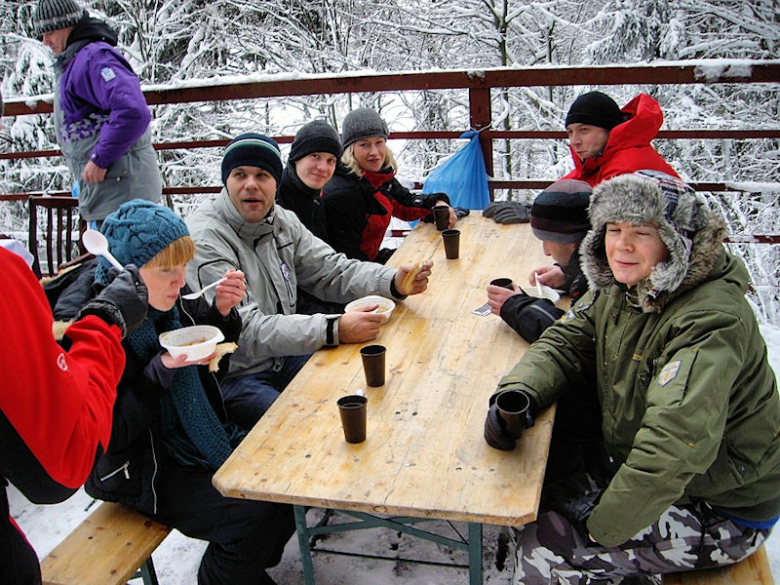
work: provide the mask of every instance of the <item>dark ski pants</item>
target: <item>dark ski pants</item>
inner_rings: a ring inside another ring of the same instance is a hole
[[[0,482],[3,482],[3,492],[0,498],[0,585],[39,585],[41,581],[40,567],[37,555],[27,540],[10,517],[7,496],[4,485],[5,480],[0,477]]]
[[[286,543],[295,531],[293,511],[290,505],[223,497],[212,485],[212,473],[203,469],[168,463],[162,471],[158,487],[158,513],[150,516],[157,521],[175,528],[184,534],[210,543],[202,559],[198,574],[198,585],[272,585],[274,582],[264,569],[279,564]]]

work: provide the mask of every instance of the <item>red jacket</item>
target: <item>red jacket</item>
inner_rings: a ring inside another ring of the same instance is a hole
[[[10,480],[28,498],[37,503],[51,503],[61,501],[84,483],[92,468],[99,448],[106,449],[111,435],[112,412],[116,396],[116,389],[125,365],[120,329],[94,316],[88,316],[70,326],[65,333],[73,343],[68,353],[57,344],[52,333],[53,316],[42,287],[21,258],[0,248],[0,272],[3,276],[3,290],[0,296],[0,321],[4,325],[0,341],[0,371],[4,377],[0,397],[0,437],[3,447],[0,457],[0,475]]]
[[[661,171],[679,178],[678,174],[654,149],[651,144],[663,122],[663,114],[657,101],[646,94],[639,94],[620,110],[631,118],[612,129],[606,146],[602,155],[581,161],[572,148],[572,154],[575,164],[575,169],[563,177],[563,179],[578,179],[586,182],[593,187],[615,176],[646,169]]]

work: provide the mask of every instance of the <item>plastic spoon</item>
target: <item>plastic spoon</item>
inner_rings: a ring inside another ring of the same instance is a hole
[[[542,291],[542,286],[539,281],[537,273],[534,273],[534,278],[537,291],[540,298],[544,298],[543,289]]]
[[[88,229],[83,234],[81,239],[87,251],[97,256],[103,256],[115,267],[120,271],[124,270],[123,265],[108,251],[108,241],[102,233],[96,230]]]
[[[181,297],[187,300],[191,300],[195,299],[199,297],[206,291],[210,289],[215,287],[225,281],[227,277],[224,277],[204,287],[198,291],[186,294]]]

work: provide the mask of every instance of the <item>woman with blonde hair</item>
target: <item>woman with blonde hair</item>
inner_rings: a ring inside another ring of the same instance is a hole
[[[395,177],[398,166],[393,154],[386,144],[389,133],[386,123],[377,112],[369,108],[360,108],[350,112],[345,118],[342,126],[342,142],[344,153],[333,177],[323,188],[323,194],[328,225],[329,242],[337,251],[345,253],[348,257],[385,263],[392,253],[390,249],[380,249],[392,216],[408,221],[419,220],[431,215],[431,209],[436,205],[450,205],[449,197],[445,193],[416,194],[403,187]],[[454,226],[457,220],[454,210],[450,207],[449,227]]]

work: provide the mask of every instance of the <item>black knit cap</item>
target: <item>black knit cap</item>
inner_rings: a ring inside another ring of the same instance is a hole
[[[595,126],[609,130],[624,122],[624,116],[616,102],[606,94],[598,91],[592,91],[578,97],[571,106],[567,115],[564,126],[567,127],[571,124],[578,123]]]
[[[562,179],[549,186],[538,195],[534,201],[531,210],[530,223],[533,233],[538,239],[562,243],[579,243],[585,236],[590,228],[588,209],[590,197],[592,191],[590,185],[582,181],[569,179]]]
[[[389,135],[388,127],[380,115],[374,110],[370,108],[359,108],[350,112],[344,119],[342,125],[342,145],[344,148],[357,141],[365,138],[374,137],[381,137],[387,139]]]
[[[270,173],[279,185],[281,179],[282,169],[281,153],[278,144],[270,137],[257,133],[246,133],[238,136],[229,142],[224,151],[222,163],[222,181],[226,186],[228,176],[233,169],[242,166],[250,166],[260,168]]]
[[[82,7],[73,0],[41,0],[32,15],[32,24],[37,35],[74,26],[78,23],[84,12],[84,8]]]
[[[332,154],[338,159],[342,156],[343,150],[339,136],[337,132],[333,127],[323,120],[315,120],[306,124],[298,130],[292,143],[288,161],[293,162],[313,153],[320,152],[324,152]]]

